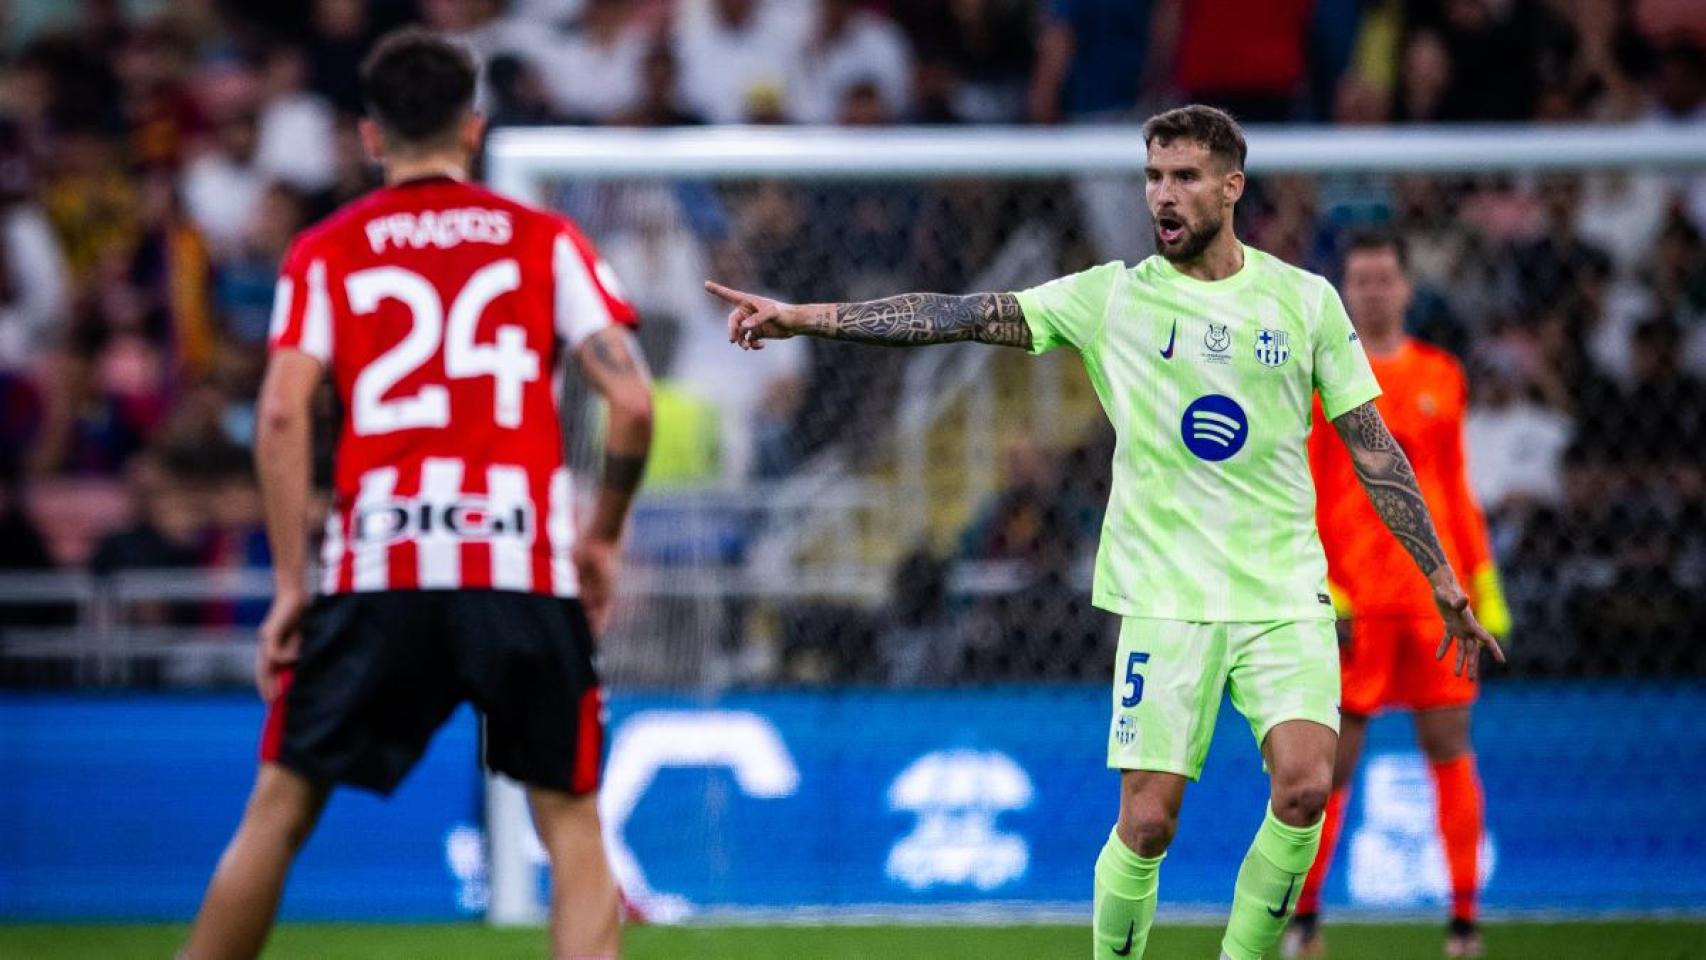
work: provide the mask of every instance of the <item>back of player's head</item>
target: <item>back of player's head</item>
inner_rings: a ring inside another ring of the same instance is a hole
[[[1142,131],[1146,146],[1153,144],[1166,146],[1177,140],[1195,142],[1236,170],[1242,170],[1247,156],[1247,144],[1241,127],[1229,113],[1211,106],[1193,104],[1163,112],[1152,117],[1145,123]]]
[[[1371,227],[1358,230],[1348,235],[1342,246],[1344,260],[1348,261],[1353,254],[1360,252],[1375,252],[1390,251],[1394,256],[1399,267],[1407,275],[1409,271],[1409,257],[1407,243],[1402,234],[1395,230],[1384,227]]]
[[[361,73],[362,94],[369,113],[396,147],[430,147],[453,141],[460,122],[472,107],[477,75],[475,63],[468,50],[440,36],[418,27],[397,29],[380,40],[362,64]]]

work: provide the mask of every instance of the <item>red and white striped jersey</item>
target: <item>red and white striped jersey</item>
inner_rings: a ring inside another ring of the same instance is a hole
[[[334,499],[322,552],[322,590],[327,593],[428,589],[496,589],[574,597],[579,584],[570,557],[574,538],[570,477],[565,466],[555,376],[559,362],[590,336],[615,324],[633,325],[636,316],[593,246],[568,219],[516,203],[481,188],[445,177],[392,185],[353,202],[296,238],[278,280],[270,338],[272,349],[297,349],[325,363],[344,408],[335,462]]]

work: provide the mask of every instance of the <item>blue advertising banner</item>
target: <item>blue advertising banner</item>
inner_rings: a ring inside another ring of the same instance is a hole
[[[663,919],[697,912],[861,909],[929,913],[949,905],[1014,903],[1075,911],[1087,908],[1090,867],[1114,817],[1117,780],[1104,766],[1108,693],[1085,687],[1012,687],[955,691],[822,691],[728,695],[709,702],[674,696],[613,696],[603,807],[612,859],[629,895]],[[188,917],[252,782],[260,709],[252,698],[10,696],[0,698],[0,919]],[[1476,712],[1476,741],[1489,805],[1483,871],[1488,909],[1575,912],[1706,909],[1705,687],[1577,683],[1495,685]],[[294,919],[417,919],[465,917],[486,905],[476,723],[465,711],[444,730],[422,765],[389,803],[351,790],[335,797],[291,881],[284,914]],[[1406,717],[1375,722],[1326,898],[1329,905],[1414,912],[1443,904],[1446,884],[1434,826],[1432,782]],[[1265,803],[1265,781],[1246,724],[1226,708],[1201,782],[1190,787],[1178,837],[1163,873],[1168,905],[1220,909]]]

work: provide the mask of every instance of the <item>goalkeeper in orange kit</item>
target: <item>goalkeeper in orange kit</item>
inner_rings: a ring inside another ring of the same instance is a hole
[[[1302,890],[1284,946],[1286,957],[1326,957],[1319,925],[1319,898],[1343,821],[1349,786],[1362,748],[1369,718],[1388,706],[1414,709],[1416,730],[1436,787],[1438,822],[1452,885],[1452,914],[1444,949],[1447,957],[1481,957],[1484,948],[1476,926],[1478,850],[1482,835],[1483,797],[1470,741],[1470,708],[1477,695],[1476,663],[1441,661],[1444,626],[1433,606],[1431,590],[1363,495],[1348,455],[1316,405],[1309,455],[1317,489],[1317,522],[1328,560],[1329,582],[1341,621],[1342,720],[1333,781],[1319,852]],[[1402,238],[1385,233],[1359,235],[1348,244],[1342,288],[1349,315],[1384,393],[1375,403],[1411,462],[1452,567],[1471,573],[1473,608],[1494,635],[1508,633],[1509,621],[1482,514],[1468,490],[1463,442],[1468,390],[1462,368],[1449,353],[1406,336],[1402,323],[1413,294]]]

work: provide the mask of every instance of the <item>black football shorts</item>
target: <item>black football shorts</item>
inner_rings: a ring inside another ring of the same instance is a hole
[[[261,760],[278,763],[314,781],[352,785],[389,795],[419,760],[434,733],[463,701],[472,702],[482,718],[485,766],[523,783],[579,795],[598,788],[603,735],[601,691],[592,660],[592,635],[579,600],[516,592],[481,590],[352,592],[317,598],[304,618],[301,654],[268,713],[262,737]]]

